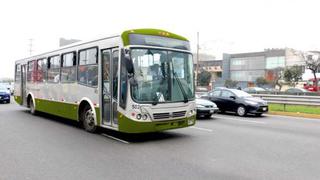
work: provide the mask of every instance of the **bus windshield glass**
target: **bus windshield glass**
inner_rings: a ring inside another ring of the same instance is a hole
[[[180,49],[185,50],[190,50],[190,46],[188,41],[186,41],[170,38],[158,36],[148,35],[134,34],[130,34],[129,36],[131,45],[139,45],[156,46],[172,48]]]
[[[189,53],[172,51],[151,49],[131,49],[131,56],[134,67],[134,77],[137,82],[135,86],[132,86],[132,97],[136,102],[157,104],[163,102],[179,102],[194,99],[193,65],[192,55]]]

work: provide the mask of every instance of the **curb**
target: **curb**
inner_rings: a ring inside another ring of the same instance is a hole
[[[320,121],[320,115],[314,114],[310,114],[295,112],[289,112],[273,111],[269,111],[268,114],[277,115],[289,116],[298,117],[310,118],[319,119]]]

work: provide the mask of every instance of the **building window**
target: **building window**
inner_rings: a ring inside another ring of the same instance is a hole
[[[98,49],[96,48],[91,48],[89,49],[81,50],[79,53],[79,58],[78,77],[78,82],[85,85],[90,86],[96,87],[98,84],[98,64],[97,66],[98,58],[97,60],[98,54]]]
[[[37,77],[36,81],[39,82],[45,82],[47,78],[47,59],[43,58],[45,59],[39,59],[37,62],[37,68],[36,77]]]
[[[58,55],[50,57],[49,56],[48,63],[49,61],[48,68],[48,82],[51,83],[58,83],[60,80],[60,56]]]
[[[64,83],[71,83],[76,81],[76,53],[74,52],[70,52],[72,53],[67,53],[62,55],[62,60],[61,77],[61,82]]]
[[[281,67],[285,67],[285,58],[284,56],[280,56],[278,57],[267,57],[266,60],[266,69],[273,69]]]

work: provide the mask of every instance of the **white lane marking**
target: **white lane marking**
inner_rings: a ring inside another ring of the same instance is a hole
[[[193,127],[189,127],[191,128],[204,131],[209,132],[213,132],[213,130],[212,129],[208,129],[194,126],[191,126]]]
[[[127,144],[131,144],[128,142],[123,140],[109,135],[105,134],[100,134],[111,139],[121,142]]]
[[[232,120],[235,121],[239,121],[251,123],[262,124],[266,124],[266,122],[259,121],[255,121],[242,119],[231,118],[222,116],[216,116],[222,119]]]

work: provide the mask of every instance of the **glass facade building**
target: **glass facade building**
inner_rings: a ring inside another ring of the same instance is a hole
[[[274,77],[269,73],[278,68],[285,68],[286,66],[299,65],[303,65],[304,62],[299,53],[301,53],[292,49],[287,48],[285,49],[267,49],[261,52],[257,52],[234,54],[223,54],[223,72],[222,76],[223,80],[229,79],[240,82],[241,86],[246,87],[250,82],[250,84],[255,82],[257,78],[262,77],[267,78],[265,79],[272,80],[270,77]]]

